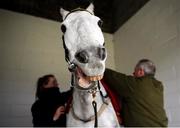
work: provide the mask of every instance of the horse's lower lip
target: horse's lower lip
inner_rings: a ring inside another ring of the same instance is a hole
[[[96,76],[86,76],[86,79],[90,81],[98,81],[102,79],[103,77],[103,75],[100,75]]]

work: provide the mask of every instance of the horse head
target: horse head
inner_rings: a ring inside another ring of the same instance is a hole
[[[68,63],[76,65],[77,67],[83,75],[84,76],[90,81],[96,81],[102,79],[103,74],[105,69],[105,62],[107,55],[106,50],[104,46],[104,39],[103,34],[101,30],[102,22],[100,18],[94,15],[93,8],[93,4],[91,4],[86,8],[88,9],[76,9],[70,12],[62,8],[61,7],[60,12],[63,18],[63,23],[62,21],[61,29],[63,33],[63,37],[64,43],[63,43],[65,51],[65,57]]]
[[[101,126],[111,127],[115,127],[119,126],[116,115],[110,100],[107,96],[107,94],[104,88],[99,80],[102,79],[105,69],[105,63],[107,56],[106,50],[104,46],[104,39],[103,34],[101,30],[102,21],[98,17],[94,15],[93,10],[93,4],[91,4],[85,9],[80,9],[80,8],[70,11],[70,12],[63,9],[60,10],[63,20],[61,27],[63,34],[63,44],[65,51],[65,58],[69,65],[69,68],[72,73],[72,82],[75,86],[74,87],[72,105],[67,117],[67,126],[92,127],[94,122],[94,127]],[[78,83],[82,75],[89,83],[81,84]]]

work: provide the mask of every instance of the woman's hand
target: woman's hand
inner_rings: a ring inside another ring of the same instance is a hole
[[[58,120],[61,115],[64,114],[65,114],[65,107],[63,106],[59,106],[61,107],[58,107],[54,115],[53,119],[54,121]]]

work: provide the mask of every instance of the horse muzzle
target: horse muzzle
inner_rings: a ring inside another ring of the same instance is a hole
[[[107,56],[106,51],[107,50],[103,47],[96,47],[98,48],[94,47],[92,47],[90,48],[85,50],[81,50],[77,52],[76,51],[75,57],[79,62],[85,64],[89,62],[91,57],[92,56],[93,56],[100,60],[101,61],[105,60],[106,56]]]

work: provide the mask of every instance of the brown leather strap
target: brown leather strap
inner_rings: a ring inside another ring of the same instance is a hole
[[[72,111],[71,111],[74,118],[74,119],[79,120],[83,122],[87,122],[91,121],[95,119],[95,115],[94,115],[87,119],[82,119],[77,116],[74,111],[74,110],[72,106]],[[106,103],[103,103],[100,108],[97,114],[98,118],[100,116],[109,104],[110,103],[110,99],[108,97],[106,100]]]
[[[70,11],[65,17],[63,21],[68,17],[68,15],[74,12],[79,11],[84,11],[88,12],[92,15],[94,15],[94,14],[87,10],[82,8],[77,8],[75,9]]]

